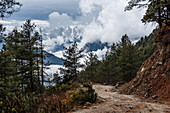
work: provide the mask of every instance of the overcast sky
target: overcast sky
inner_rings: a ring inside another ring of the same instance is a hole
[[[81,0],[16,0],[18,1],[23,5],[20,11],[12,15],[9,19],[15,19],[19,20],[32,19],[44,20],[48,20],[48,15],[51,13],[55,12],[59,12],[60,14],[65,13],[66,13],[70,16],[74,18],[77,16],[81,15],[81,13],[79,7],[79,1]]]
[[[150,34],[152,30],[155,27],[149,26],[151,25],[144,26],[144,25],[141,21],[141,17],[142,19],[144,12],[145,14],[145,9],[143,10],[134,9],[134,10],[126,12],[124,12],[124,9],[127,4],[127,0],[17,0],[23,4],[20,11],[16,13],[15,13],[9,18],[2,21],[2,19],[0,22],[8,26],[9,30],[13,26],[18,26],[22,23],[27,19],[32,19],[37,24],[42,27],[47,27],[54,28],[64,26],[77,25],[81,25],[84,27],[83,38],[81,45],[82,45],[88,42],[92,42],[98,39],[102,41],[103,42],[115,42],[120,40],[122,36],[122,35],[127,34],[131,39],[136,38],[137,38]]]

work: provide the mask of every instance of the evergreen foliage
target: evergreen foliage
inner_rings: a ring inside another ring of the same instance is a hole
[[[13,13],[19,11],[19,10],[22,5],[18,2],[15,1],[17,0],[1,0],[0,3],[0,16],[1,18],[8,17]]]
[[[92,52],[89,52],[85,61],[86,69],[86,70],[88,73],[87,72],[85,77],[88,77],[83,79],[91,79],[91,80],[95,79],[95,73],[97,72],[96,67],[97,67],[99,63],[98,56]]]
[[[65,54],[63,54],[64,60],[63,58],[64,63],[63,67],[65,68],[60,68],[60,72],[63,76],[63,83],[66,83],[72,80],[76,80],[77,79],[77,75],[79,72],[78,68],[79,69],[80,67],[84,67],[83,66],[80,62],[80,58],[81,58],[84,56],[80,53],[83,51],[80,51],[77,47],[77,43],[75,42],[74,42],[71,47],[70,45],[67,49],[65,46],[64,50],[65,48]]]
[[[134,46],[135,45],[129,44],[125,45],[120,49],[120,55],[117,61],[118,63],[119,74],[122,78],[124,82],[128,82],[133,79],[136,75],[136,71],[137,73],[139,66],[138,61],[139,59],[137,58],[139,58]]]
[[[40,77],[41,64],[42,66],[41,59],[41,52],[38,45],[41,42],[39,41],[40,37],[39,33],[35,31],[35,26],[33,23],[32,25],[30,20],[28,20],[23,24],[21,32],[16,29],[15,29],[10,33],[6,36],[2,37],[5,42],[1,51],[0,52],[0,92],[1,90],[0,97],[0,102],[3,104],[1,105],[1,110],[7,112],[11,112],[11,110],[16,107],[15,106],[13,102],[15,102],[15,98],[13,97],[27,99],[22,97],[23,96],[29,95],[34,92],[37,94],[41,92],[42,92],[43,86],[44,83],[41,84],[43,74]],[[9,102],[12,103],[8,107]]]
[[[135,77],[138,70],[142,63],[143,62],[149,57],[151,56],[156,49],[156,46],[154,41],[155,39],[155,34],[154,32],[149,35],[150,36],[145,36],[145,38],[141,38],[136,44],[137,45],[132,44],[127,35],[125,34],[117,44],[113,43],[110,49],[110,50],[107,51],[105,55],[101,61],[98,60],[96,55],[93,54],[93,52],[90,52],[87,57],[85,70],[80,72],[79,75],[80,75],[79,78],[81,80],[88,80],[92,82],[96,82],[110,84],[114,85],[119,82],[123,82],[123,83],[127,82],[131,80]]]
[[[156,37],[156,32],[155,31],[157,30],[153,30],[153,31],[149,36],[145,36],[143,39],[143,37],[137,42],[135,46],[138,51],[139,54],[141,59],[140,61],[141,63],[148,59],[154,52],[157,48],[156,45],[155,41]]]
[[[142,22],[147,23],[151,22],[155,22],[159,24],[159,28],[163,27],[162,26],[162,24],[164,24],[170,26],[170,1],[168,0],[130,0],[128,4],[130,4],[124,9],[127,10],[132,10],[134,6],[135,7],[140,8],[144,7],[148,7],[147,8],[145,15],[143,17]]]

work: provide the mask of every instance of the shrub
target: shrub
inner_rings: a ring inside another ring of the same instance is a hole
[[[80,86],[78,83],[74,82],[71,82],[67,84],[62,84],[57,90],[57,87],[55,86],[49,86],[45,91],[43,94],[31,93],[21,94],[17,94],[12,98],[8,98],[4,101],[0,101],[0,112],[9,113],[13,112],[13,113],[17,112],[15,113],[47,113],[45,112],[52,113],[52,112],[59,113],[65,113],[72,109],[74,105],[82,105],[86,103],[86,102],[90,102],[92,103],[96,101],[97,96],[90,84],[86,84],[85,86],[87,87],[80,88]],[[60,91],[58,91],[59,88]]]
[[[70,85],[66,84],[62,84],[59,88],[59,90],[65,92],[71,89]]]
[[[82,105],[86,103],[86,96],[85,92],[81,89],[78,89],[72,96],[72,100],[74,104],[78,105]]]
[[[86,92],[86,98],[87,100],[85,101],[92,103],[96,102],[97,98],[97,93],[95,93],[95,91],[91,88],[93,87],[89,87],[87,91]]]
[[[65,113],[71,109],[71,107],[67,105],[66,105],[65,101],[66,95],[65,97],[65,93],[62,93],[58,94],[54,94],[50,96],[45,95],[42,97],[40,99],[39,103],[37,107],[38,111],[37,109],[37,113]]]
[[[97,95],[94,90],[93,90],[91,85],[90,84],[86,84],[86,85],[87,86],[82,89],[78,89],[78,90],[74,92],[68,91],[69,98],[68,96],[67,99],[67,104],[78,105],[82,105],[86,103],[87,102],[94,103],[96,101],[97,97]]]

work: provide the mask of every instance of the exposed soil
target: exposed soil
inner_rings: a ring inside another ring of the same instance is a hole
[[[133,80],[128,83],[127,83],[120,88],[120,92],[124,93],[125,94],[131,94],[140,96],[144,99],[148,101],[162,102],[165,103],[170,104],[170,27],[163,27],[162,29],[157,31],[158,34],[156,39],[157,47],[158,50],[155,51],[152,56],[147,59],[143,64],[137,73],[137,75]]]
[[[73,112],[71,113],[169,113],[170,111],[170,107],[164,104],[152,103],[145,102],[138,98],[133,96],[134,95],[128,95],[120,94],[117,92],[115,90],[114,86],[102,85],[96,84],[98,85],[93,85],[93,88],[96,92],[98,94],[98,98],[103,101],[102,103],[94,105],[88,108],[81,109]]]

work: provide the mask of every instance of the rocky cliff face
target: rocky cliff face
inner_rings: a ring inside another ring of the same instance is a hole
[[[131,81],[120,88],[120,92],[122,93],[131,94],[135,94],[143,97],[144,99],[157,101],[170,102],[170,27],[165,27],[160,30],[157,31],[157,36],[156,41],[157,45],[157,49],[152,56],[147,59],[143,64],[137,73],[137,76]]]

